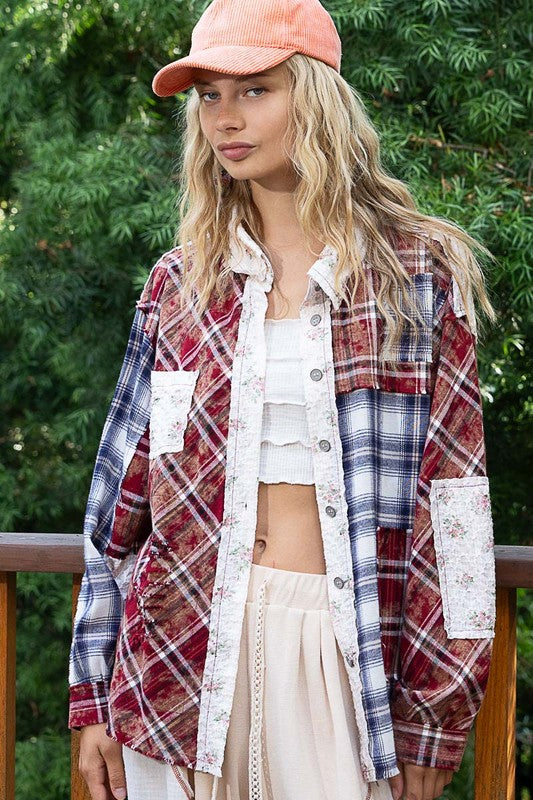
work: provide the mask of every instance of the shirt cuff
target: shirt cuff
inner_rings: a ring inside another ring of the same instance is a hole
[[[103,679],[98,679],[92,682],[71,685],[69,689],[69,707],[68,728],[78,729],[83,726],[108,722],[108,715],[109,682]]]
[[[448,730],[439,727],[435,727],[394,720],[393,725],[397,760],[408,763],[445,770],[457,771],[460,767],[470,731]]]

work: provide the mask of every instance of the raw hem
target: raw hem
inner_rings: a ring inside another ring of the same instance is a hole
[[[126,746],[133,751],[171,766],[171,767],[178,766],[184,768],[188,768],[200,772],[205,772],[214,776],[218,774],[220,778],[222,773],[216,773],[212,772],[208,769],[201,769],[200,767],[190,763],[180,763],[175,760],[158,757],[152,750],[146,750],[137,744],[134,747],[131,740],[116,731],[112,735],[108,726],[106,730],[107,736],[118,743]]]

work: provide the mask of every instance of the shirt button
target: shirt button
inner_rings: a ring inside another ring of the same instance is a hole
[[[355,662],[352,656],[346,656],[346,661],[350,667],[354,667],[355,666]]]
[[[340,589],[343,588],[346,581],[339,577],[336,577],[334,580],[334,585],[338,588]]]
[[[310,375],[311,379],[315,381],[319,381],[322,378],[323,374],[321,370],[319,369],[315,369],[311,370]]]
[[[334,507],[330,506],[326,506],[325,510],[328,515],[328,516],[333,517],[336,515],[336,511]]]
[[[318,314],[314,314],[311,318],[310,320],[311,324],[315,326],[319,324],[322,318],[321,315]]]
[[[331,449],[331,445],[329,441],[327,440],[320,440],[319,445],[320,449],[324,451],[328,451]]]

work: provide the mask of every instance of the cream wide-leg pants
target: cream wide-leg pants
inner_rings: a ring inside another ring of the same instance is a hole
[[[392,796],[386,779],[369,784],[363,779],[359,760],[359,747],[352,696],[344,663],[333,632],[328,605],[326,574],[296,572],[252,564],[243,624],[237,678],[221,777],[181,767],[173,767],[123,746],[128,800],[290,800],[391,800]]]

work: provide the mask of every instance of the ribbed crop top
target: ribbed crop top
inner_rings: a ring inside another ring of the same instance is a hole
[[[310,439],[306,412],[300,349],[300,332],[301,320],[297,318],[286,318],[281,320],[265,319],[266,364],[265,385],[262,425],[259,480],[266,483],[284,483],[314,484]]]

